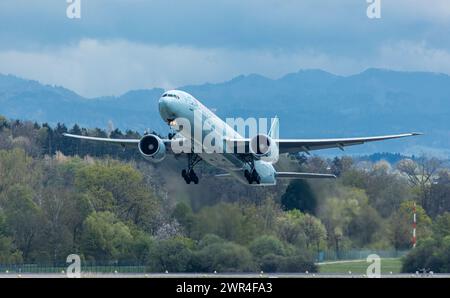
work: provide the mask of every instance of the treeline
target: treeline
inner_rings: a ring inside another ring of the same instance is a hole
[[[10,149],[17,145],[22,147],[30,156],[37,157],[47,155],[51,156],[58,152],[71,156],[77,155],[82,157],[87,156],[111,156],[122,159],[130,159],[138,156],[136,151],[129,148],[123,148],[117,144],[107,144],[99,142],[80,141],[72,138],[63,137],[63,133],[67,133],[100,137],[123,138],[139,138],[142,136],[137,132],[129,130],[123,132],[118,129],[112,129],[109,131],[102,130],[98,128],[92,129],[81,128],[76,124],[71,128],[67,128],[64,124],[58,123],[55,127],[51,127],[48,123],[40,124],[35,122],[15,120],[10,121],[4,117],[0,115],[0,129],[1,133],[0,144],[1,148]]]
[[[297,180],[271,188],[250,188],[228,179],[226,185],[220,180],[203,177],[199,188],[179,184],[178,171],[169,160],[163,167],[155,167],[139,158],[136,150],[63,138],[60,133],[67,132],[107,137],[107,132],[98,129],[88,130],[76,126],[68,130],[62,124],[55,127],[0,118],[0,263],[64,263],[68,254],[77,253],[86,261],[104,264],[140,264],[155,272],[272,271],[297,272],[318,270],[314,264],[319,251],[332,250],[337,254],[350,249],[406,250],[411,248],[413,203],[417,204],[418,246],[406,257],[404,271],[414,271],[427,267],[437,272],[448,269],[448,243],[450,235],[450,178],[448,166],[444,161],[433,158],[419,157],[412,159],[404,158],[393,164],[383,161],[373,162],[346,157],[331,159],[298,155],[280,161],[280,165],[287,164],[294,170],[322,172],[331,172],[339,176],[336,181]],[[116,131],[114,137],[139,137],[137,133]],[[175,188],[171,172],[176,174]]]
[[[0,150],[1,181],[0,188],[0,263],[30,263],[61,264],[70,253],[80,254],[83,260],[101,264],[132,264],[147,265],[150,271],[192,272],[273,270],[290,271],[315,270],[312,253],[299,244],[314,243],[318,245],[325,239],[325,231],[320,223],[297,211],[283,212],[271,201],[263,202],[259,205],[230,203],[225,203],[203,209],[195,214],[186,203],[179,203],[170,209],[148,186],[142,174],[131,164],[109,159],[97,160],[68,157],[58,153],[54,158],[34,159],[27,155],[23,149],[15,148],[11,150]],[[315,224],[322,234],[303,234],[304,227]],[[275,223],[283,221],[283,226]]]

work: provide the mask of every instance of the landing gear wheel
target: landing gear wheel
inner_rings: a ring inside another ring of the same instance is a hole
[[[202,160],[198,155],[194,154],[188,154],[188,168],[182,170],[181,174],[187,184],[189,184],[193,181],[195,185],[199,183],[199,179],[193,169],[196,164]]]
[[[255,183],[259,184],[261,183],[261,179],[258,173],[254,170],[253,169],[251,173],[247,170],[244,171],[244,176],[245,176],[249,184],[253,184],[253,182],[257,182]]]
[[[194,184],[198,184],[199,183],[199,179],[195,172],[192,169],[189,173],[189,176],[190,180],[194,182]]]
[[[256,182],[258,184],[260,184],[261,180],[259,175],[256,170],[253,170],[251,174],[251,180],[250,184],[253,184],[251,183]]]
[[[196,175],[194,171],[191,171],[190,176],[191,180],[195,183],[193,184],[198,184],[198,178],[197,173]]]
[[[181,174],[187,184],[190,184],[191,180],[190,175],[188,175],[186,170],[184,169],[183,169]]]
[[[252,182],[250,173],[247,169],[246,171],[245,169],[244,174],[245,177],[249,183],[250,185]]]

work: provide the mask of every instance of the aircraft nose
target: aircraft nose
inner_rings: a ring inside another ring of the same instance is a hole
[[[173,105],[172,100],[167,98],[168,97],[161,97],[159,100],[158,104],[159,106],[159,110],[160,114],[164,121],[169,122],[175,118],[175,114],[174,116],[172,105]]]

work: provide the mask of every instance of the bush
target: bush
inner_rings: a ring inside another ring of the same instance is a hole
[[[269,254],[276,255],[284,255],[285,253],[284,247],[282,242],[274,236],[265,235],[257,238],[251,242],[250,247],[251,252],[255,258],[259,259]]]
[[[317,272],[317,268],[313,260],[309,256],[301,255],[283,256],[272,254],[266,254],[261,260],[260,265],[260,269],[265,272],[275,272],[298,273],[307,271],[312,272]]]
[[[402,268],[402,272],[415,272],[423,269],[430,270],[437,273],[446,273],[450,272],[450,235],[440,240],[432,239],[430,238],[419,243],[417,247],[412,250],[404,259]]]
[[[190,267],[189,266],[192,260],[193,254],[192,249],[193,245],[192,241],[188,238],[180,237],[176,237],[166,240],[162,240],[152,247],[150,254],[149,261],[149,267],[150,271],[157,272],[165,272],[166,270],[169,272],[188,272]]]
[[[255,271],[256,267],[253,261],[251,254],[247,248],[231,242],[218,242],[205,246],[196,252],[192,263],[191,264],[191,271],[200,272],[211,272],[215,271],[222,272],[248,272]]]
[[[317,268],[312,259],[302,255],[293,255],[295,256],[284,257],[281,261],[279,267],[279,272],[296,272],[296,273],[308,271],[311,272],[317,272]]]
[[[278,270],[284,258],[282,256],[273,254],[267,254],[261,258],[260,265],[260,269],[265,272],[278,272]]]

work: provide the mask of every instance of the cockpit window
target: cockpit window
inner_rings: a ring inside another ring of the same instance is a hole
[[[164,97],[172,97],[178,99],[179,99],[179,96],[175,94],[165,93],[161,96]]]

